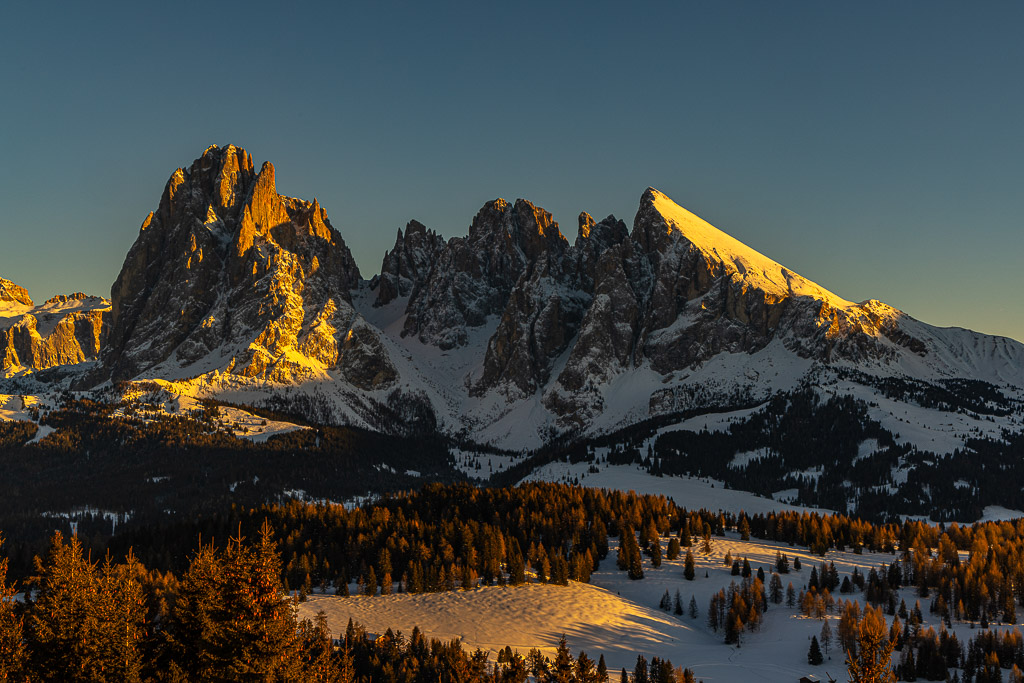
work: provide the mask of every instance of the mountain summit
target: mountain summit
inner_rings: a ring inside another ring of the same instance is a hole
[[[375,334],[362,325],[351,305],[350,290],[360,283],[360,273],[340,234],[332,226],[320,203],[285,197],[276,192],[274,166],[268,162],[256,173],[249,153],[239,148],[210,146],[188,169],[178,168],[167,182],[157,210],[147,216],[112,289],[113,323],[103,362],[114,380],[141,376],[175,378],[219,371],[275,382],[290,382],[321,376],[330,368],[339,368],[352,383],[368,388],[387,381],[394,373],[376,350]]]
[[[76,386],[112,380],[158,380],[171,393],[212,396],[246,394],[246,399],[315,414],[317,420],[402,432],[410,424],[512,449],[537,447],[556,437],[583,438],[647,420],[759,403],[802,386],[854,395],[884,410],[876,399],[886,391],[889,418],[915,396],[948,395],[950,381],[990,387],[977,396],[1020,396],[1024,387],[1024,346],[1008,339],[930,326],[878,301],[850,302],[743,244],[651,188],[643,192],[631,228],[613,215],[599,221],[581,212],[574,244],[568,241],[549,212],[525,199],[488,201],[476,212],[467,235],[445,239],[418,221],[410,220],[383,259],[380,276],[364,281],[342,237],[318,203],[279,195],[274,168],[268,161],[256,172],[250,154],[236,146],[211,147],[190,165],[171,174],[155,211],[147,216],[112,288],[110,311],[93,340],[102,345],[101,367]],[[27,320],[15,334],[14,320],[32,307],[25,291],[0,280],[0,305],[6,308],[7,359],[35,354],[36,367],[94,358],[98,351],[42,356]]]

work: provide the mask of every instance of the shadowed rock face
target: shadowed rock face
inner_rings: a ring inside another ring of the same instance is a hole
[[[527,267],[542,259],[556,258],[569,246],[549,213],[524,200],[517,200],[514,204],[498,199],[484,205],[473,220],[467,237],[452,238],[436,255],[434,265],[425,281],[413,291],[408,307],[403,335],[417,335],[421,341],[447,349],[465,345],[468,338],[468,328],[483,326],[488,316],[502,313],[512,290]]]
[[[157,211],[148,215],[112,289],[113,323],[104,362],[112,379],[125,379],[154,368],[182,374],[196,374],[215,369],[277,381],[287,381],[326,369],[347,367],[360,384],[378,385],[392,380],[395,372],[384,355],[364,356],[354,369],[344,355],[358,356],[349,333],[357,322],[349,291],[360,282],[359,271],[343,241],[316,200],[309,202],[277,194],[274,168],[268,161],[256,174],[250,155],[240,148],[212,146],[187,169],[177,169],[167,183]]]
[[[377,280],[378,288],[374,306],[386,305],[397,298],[409,296],[426,280],[435,261],[445,246],[443,238],[414,219],[407,224],[404,235],[400,230],[393,249],[385,253],[381,269],[381,274]]]

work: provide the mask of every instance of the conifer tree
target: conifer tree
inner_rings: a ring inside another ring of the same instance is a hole
[[[34,584],[36,599],[27,621],[27,634],[32,668],[40,681],[67,681],[72,683],[95,680],[96,673],[100,671],[98,634],[99,588],[94,565],[84,559],[78,536],[72,536],[66,545],[59,531],[51,539],[50,547],[45,561],[36,558],[36,577]]]
[[[220,676],[227,667],[230,656],[225,625],[227,618],[223,588],[224,578],[222,560],[211,545],[201,545],[193,556],[188,569],[179,586],[178,596],[170,616],[166,636],[172,680],[210,680]]]
[[[282,600],[281,567],[269,521],[264,520],[255,548],[251,549],[243,545],[241,537],[237,537],[229,543],[224,560],[224,588],[227,612],[234,616],[228,627],[230,645],[233,655],[227,680],[292,680],[299,677],[300,659],[295,618],[288,603]]]
[[[0,558],[0,683],[18,680],[21,675],[26,656],[23,639],[23,622],[21,616],[16,613],[14,597],[15,593],[15,585],[7,585],[8,558]],[[4,540],[0,535],[0,551]]]
[[[643,655],[638,655],[632,679],[633,683],[649,683],[649,675],[648,663],[646,659]]]
[[[867,604],[864,615],[859,624],[857,639],[857,654],[848,653],[847,666],[851,683],[894,683],[896,678],[891,669],[891,655],[895,644],[890,640],[882,611]]]
[[[781,579],[777,573],[773,573],[769,583],[769,592],[770,600],[775,604],[781,604],[783,597],[783,589]]]
[[[833,632],[829,622],[826,618],[822,626],[820,634],[821,638],[820,640],[821,644],[824,648],[825,654],[827,655],[833,639]]]
[[[695,580],[695,561],[692,552],[688,549],[685,557],[684,566],[684,578],[689,581]]]
[[[709,556],[713,551],[713,546],[711,538],[710,528],[708,524],[705,524],[702,536],[701,552],[706,556]]]
[[[353,677],[351,658],[345,649],[339,657],[335,655],[330,631],[328,627],[325,613],[321,609],[313,621],[306,619],[299,624],[299,637],[301,644],[303,662],[302,673],[304,680],[317,683],[349,683]]]
[[[686,547],[692,546],[692,535],[689,516],[683,516],[681,522],[679,537],[681,544]]]
[[[691,595],[691,600],[689,604],[689,616],[693,619],[698,618],[699,614],[698,606],[696,601],[695,596]]]
[[[141,584],[136,575],[137,562],[130,552],[125,563],[113,564],[108,554],[100,570],[98,578],[99,593],[97,623],[97,634],[99,642],[98,657],[105,677],[127,683],[134,683],[141,680],[142,654],[142,640],[145,635],[145,598]]]
[[[659,540],[655,538],[651,546],[651,565],[655,568],[660,568],[662,561],[662,554]]]
[[[739,524],[739,531],[741,536],[741,540],[746,541],[750,540],[750,526],[749,521],[745,513],[741,512],[741,518]]]
[[[823,656],[816,636],[812,636],[807,658],[809,664],[815,666],[820,665],[823,661]]]
[[[576,659],[574,677],[568,679],[575,683],[597,683],[599,679],[598,672],[595,663],[585,652],[581,651]]]

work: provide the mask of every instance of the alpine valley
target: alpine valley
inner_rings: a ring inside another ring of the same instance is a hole
[[[187,513],[230,501],[249,504],[292,497],[339,501],[442,481],[474,480],[506,485],[528,479],[565,480],[599,486],[673,491],[669,483],[746,490],[770,502],[819,507],[876,519],[908,514],[969,523],[996,509],[1018,507],[1024,481],[1024,347],[1011,339],[925,324],[879,301],[850,302],[739,242],[650,188],[643,191],[631,226],[613,215],[599,220],[581,212],[571,242],[548,212],[524,199],[487,201],[474,215],[466,235],[447,239],[413,219],[399,231],[376,276],[366,280],[320,203],[281,196],[270,162],[257,170],[248,152],[235,146],[210,146],[191,166],[174,171],[140,230],[106,299],[82,294],[56,297],[37,307],[17,284],[0,279],[0,441],[4,462],[5,530],[29,533],[40,515],[80,518],[107,532],[112,523]]]

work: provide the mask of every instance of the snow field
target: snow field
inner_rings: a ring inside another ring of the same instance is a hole
[[[841,681],[846,677],[844,657],[833,644],[822,665],[814,668],[805,662],[811,637],[819,635],[824,621],[802,616],[798,609],[771,603],[757,632],[744,632],[739,648],[723,644],[723,633],[713,633],[705,622],[711,595],[739,580],[722,561],[727,552],[740,561],[747,557],[755,574],[761,566],[769,579],[777,550],[787,555],[791,565],[799,557],[803,568],[780,576],[785,587],[791,581],[798,595],[821,560],[834,562],[841,580],[857,567],[862,574],[896,559],[892,554],[829,551],[824,558],[785,544],[758,540],[742,541],[731,531],[725,538],[712,537],[713,551],[707,558],[699,553],[699,543],[691,548],[696,561],[696,580],[687,582],[682,575],[685,550],[679,558],[654,569],[644,557],[644,580],[632,581],[615,567],[615,544],[588,585],[572,582],[567,587],[533,583],[515,587],[486,587],[446,593],[340,597],[317,594],[298,606],[300,618],[312,617],[322,608],[334,634],[342,634],[350,617],[375,635],[390,627],[408,636],[417,625],[427,638],[461,639],[466,648],[488,651],[494,663],[498,650],[507,644],[524,655],[534,646],[550,657],[563,633],[574,656],[582,649],[595,660],[603,653],[610,670],[633,669],[637,655],[670,659],[674,665],[689,667],[706,683],[789,682],[811,673],[826,681],[826,672]],[[666,589],[673,598],[678,588],[685,611],[694,597],[700,614],[695,620],[657,609]],[[923,628],[940,629],[939,619],[929,612],[929,600],[922,600]],[[951,629],[965,643],[975,632],[969,625],[954,623]],[[909,610],[918,599],[914,588],[899,591]],[[846,595],[835,592],[834,599],[864,602],[862,591]],[[840,614],[834,613],[827,616],[835,633]]]

